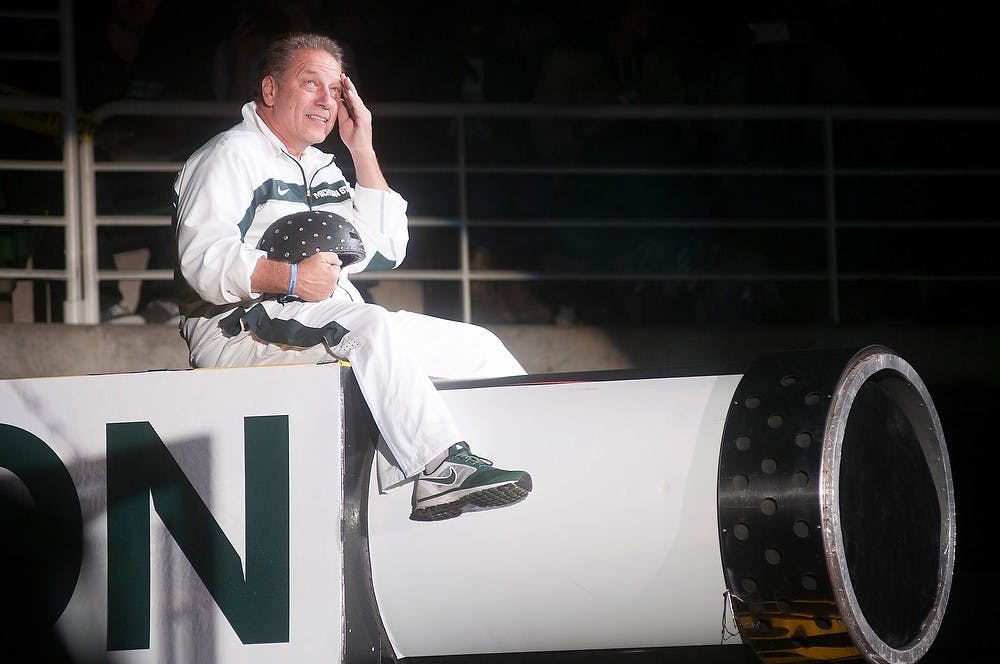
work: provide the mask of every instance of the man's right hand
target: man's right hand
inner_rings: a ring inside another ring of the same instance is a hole
[[[317,302],[328,298],[333,294],[340,276],[342,262],[335,252],[319,252],[299,262],[297,270],[297,280],[294,294],[304,301]]]

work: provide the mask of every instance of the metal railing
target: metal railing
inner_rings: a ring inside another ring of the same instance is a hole
[[[958,273],[842,269],[840,235],[852,229],[936,229],[959,234],[971,228],[1000,229],[989,208],[973,219],[882,220],[875,216],[838,217],[839,186],[846,180],[910,177],[952,178],[1000,176],[994,166],[840,163],[837,152],[838,134],[843,126],[956,125],[980,131],[985,125],[995,132],[1000,125],[1000,109],[646,106],[626,107],[565,107],[531,105],[373,104],[378,132],[393,122],[443,121],[446,152],[426,161],[418,155],[388,156],[379,148],[389,179],[442,176],[452,184],[454,200],[445,214],[423,213],[411,204],[411,226],[417,229],[453,229],[456,233],[456,265],[426,269],[417,267],[359,275],[358,280],[452,282],[459,284],[460,314],[465,321],[477,320],[473,299],[474,284],[488,282],[701,282],[821,284],[825,291],[825,316],[829,322],[841,322],[841,289],[844,284],[881,280],[919,282],[992,283],[1000,279],[992,265]],[[566,164],[502,158],[494,162],[469,154],[483,147],[482,141],[470,145],[471,128],[483,122],[515,122],[525,128],[538,119],[568,123],[589,121],[634,123],[689,122],[716,125],[761,122],[782,126],[793,123],[812,127],[816,148],[807,159],[785,163],[632,163],[625,161]],[[547,266],[474,267],[470,235],[487,229],[510,234],[526,230],[593,230],[611,227],[620,229],[749,231],[760,235],[769,231],[822,233],[822,248],[796,269],[715,269],[711,265],[677,270],[551,269]],[[711,214],[693,217],[672,214],[594,218],[579,212],[550,217],[482,214],[470,189],[470,180],[502,179],[535,177],[568,180],[575,178],[675,178],[779,180],[804,178],[822,201],[807,218],[725,217]],[[182,163],[157,159],[97,160],[92,135],[81,135],[77,161],[75,140],[65,141],[66,219],[0,219],[0,223],[66,223],[67,232],[67,323],[98,323],[98,285],[102,279],[172,279],[171,270],[100,270],[96,259],[98,227],[170,225],[168,214],[98,213],[97,178],[115,174],[173,174]],[[214,132],[215,125],[238,122],[238,106],[231,103],[117,102],[99,108],[95,115],[103,121],[125,116],[182,118],[188,126],[203,127],[204,139]],[[50,272],[4,269],[0,277],[23,279],[62,276]],[[76,299],[73,285],[78,263],[82,296]],[[3,162],[8,167],[35,167],[39,164]],[[73,202],[79,190],[79,221]],[[74,185],[76,164],[79,168],[78,188]]]
[[[0,61],[17,63],[40,62],[58,64],[61,95],[57,98],[20,97],[9,95],[0,96],[0,111],[19,113],[38,113],[48,117],[61,134],[62,161],[0,160],[0,170],[27,172],[58,171],[62,176],[63,215],[0,215],[0,226],[54,226],[64,228],[65,269],[5,268],[0,264],[0,279],[51,279],[65,281],[66,293],[63,305],[63,317],[68,322],[84,322],[85,316],[80,275],[81,241],[79,160],[78,155],[76,97],[76,78],[73,55],[74,49],[73,0],[60,0],[56,10],[6,10],[0,13],[0,18],[10,21],[16,20],[54,22],[58,24],[59,43],[48,53],[3,51],[0,55]]]

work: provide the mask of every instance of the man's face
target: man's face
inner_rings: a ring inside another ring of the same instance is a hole
[[[260,115],[293,156],[299,157],[309,145],[322,143],[334,127],[341,95],[342,68],[339,62],[323,49],[299,49],[291,64],[278,80],[272,77],[266,77],[262,83],[263,107],[260,111]]]

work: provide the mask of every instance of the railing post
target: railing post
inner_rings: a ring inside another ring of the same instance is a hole
[[[63,133],[63,152],[64,216],[65,268],[66,284],[65,299],[62,304],[64,321],[69,324],[86,323],[86,313],[81,284],[81,239],[82,231],[80,225],[80,188],[86,186],[80,175],[76,131],[67,127]],[[64,119],[72,116],[64,114]]]
[[[828,287],[828,303],[831,322],[835,325],[840,324],[839,299],[839,280],[837,239],[835,171],[833,152],[833,118],[829,115],[825,115],[823,119],[823,132],[825,183],[825,202]]]
[[[73,4],[71,0],[60,0],[60,70],[62,89],[62,117],[64,212],[65,225],[64,231],[66,291],[63,304],[63,319],[66,323],[77,324],[86,321],[81,299],[80,243],[82,237],[79,221],[81,177],[79,172],[78,149],[78,129],[76,119],[77,107],[75,60]]]
[[[94,163],[94,139],[92,134],[86,133],[81,135],[79,143],[81,183],[80,192],[80,224],[82,239],[81,245],[83,296],[82,306],[83,312],[83,322],[91,324],[100,323],[100,313],[97,248],[96,199],[96,171]]]
[[[460,110],[456,115],[458,184],[460,233],[459,240],[461,287],[462,320],[467,323],[472,322],[471,301],[470,263],[468,201],[466,163],[465,124],[465,112]]]

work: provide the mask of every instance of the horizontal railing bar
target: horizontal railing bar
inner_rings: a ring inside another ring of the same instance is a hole
[[[172,222],[170,216],[160,215],[116,215],[112,216],[99,216],[95,218],[97,225],[102,226],[125,227],[139,226],[144,227],[169,226]]]
[[[688,166],[652,167],[647,166],[625,167],[516,166],[481,166],[467,165],[464,170],[468,174],[511,175],[633,175],[696,176],[714,175],[719,176],[825,176],[826,170],[822,167],[710,167]],[[838,168],[833,171],[836,176],[870,177],[957,176],[1000,176],[1000,169],[972,169],[910,168],[882,169]],[[94,163],[94,170],[101,173],[142,172],[179,172],[183,162],[143,161],[104,161]],[[396,165],[386,167],[387,172],[393,174],[441,174],[456,173],[461,169],[456,165]],[[0,162],[0,169],[6,164],[15,162]],[[38,168],[35,170],[55,170]]]
[[[57,63],[61,61],[60,55],[56,53],[16,52],[0,52],[0,61],[21,62],[46,62]]]
[[[0,279],[30,279],[67,280],[68,276],[65,270],[42,269],[26,268],[22,269],[0,268]]]
[[[65,164],[61,161],[19,160],[0,160],[0,170],[15,171],[61,171],[65,169]]]
[[[171,172],[175,173],[179,171],[183,165],[181,162],[145,161],[122,161],[110,162],[105,161],[93,163],[95,172],[149,172],[153,173],[158,172]]]
[[[66,222],[66,218],[62,216],[30,215],[26,216],[10,215],[0,215],[0,226],[65,226]]]
[[[492,103],[387,103],[371,103],[372,112],[381,117],[404,117],[408,118],[447,117],[550,118],[667,119],[747,119],[785,121],[792,120],[885,120],[890,121],[911,120],[958,121],[997,120],[1000,116],[1000,108],[926,107],[860,107],[842,106],[828,107],[806,106],[722,105],[590,105],[586,106],[525,103],[514,104]],[[99,118],[124,115],[177,116],[239,116],[240,105],[228,102],[178,101],[167,102],[124,100],[104,104],[92,113]]]
[[[618,230],[624,228],[649,229],[782,229],[793,228],[825,231],[825,219],[778,220],[732,219],[678,219],[644,220],[618,218],[600,219],[471,219],[464,222],[451,219],[427,217],[409,217],[410,227],[431,228],[459,228],[463,226],[482,228],[602,228]],[[838,227],[845,228],[941,229],[946,228],[1000,228],[1000,220],[889,220],[864,219],[838,221]],[[171,217],[163,215],[102,215],[95,218],[99,226],[126,227],[146,227],[169,226],[172,222]],[[58,217],[21,217],[0,215],[0,225],[61,225],[65,222]]]
[[[46,97],[35,97],[0,95],[0,110],[25,111],[37,111],[53,113],[61,113],[64,109],[64,103],[62,99]]]
[[[37,10],[15,9],[4,9],[0,11],[0,18],[23,19],[60,19],[60,15],[58,11],[54,10]]]
[[[587,272],[583,273],[546,273],[523,271],[471,271],[467,274],[470,281],[583,281],[587,282],[604,281],[753,281],[757,282],[810,281],[826,281],[828,277],[825,272],[751,273],[632,273],[628,274]],[[977,274],[963,275],[900,274],[882,275],[867,273],[841,273],[841,279],[847,281],[870,281],[875,280],[912,281],[942,280],[968,282],[989,282],[1000,281],[1000,275]],[[366,272],[351,275],[352,280],[379,280],[456,281],[462,277],[459,270],[411,270],[402,274],[390,271]]]
[[[801,281],[826,281],[827,275],[821,272],[726,273],[712,272],[666,273],[600,273],[596,272],[564,273],[549,273],[528,271],[470,270],[468,274],[469,281],[496,282],[546,281],[616,282],[629,281],[774,282]],[[945,275],[910,273],[904,274],[840,273],[841,281],[914,281],[993,282],[1000,281],[1000,275],[980,274],[953,274]],[[428,270],[412,269],[395,271],[375,271],[352,274],[351,279],[357,281],[458,281],[463,278],[460,270]],[[174,275],[172,270],[166,269],[147,270],[133,269],[129,270],[98,270],[98,280],[172,280]],[[23,275],[29,272],[36,275],[65,274],[61,272],[47,270],[0,270],[0,277],[10,278],[14,275]]]
[[[161,280],[161,281],[172,280],[174,275],[172,270],[168,269],[142,270],[143,269],[124,269],[120,270],[98,270],[97,274],[98,280]]]
[[[428,104],[385,103],[371,105],[378,116],[437,117],[444,115],[461,115],[467,117],[513,117],[543,119],[547,117],[633,119],[695,119],[822,120],[828,119],[841,120],[954,120],[958,121],[995,120],[1000,118],[1000,108],[912,107],[823,107],[807,106],[697,105],[652,106],[648,105],[624,106],[614,105],[592,106],[553,105],[527,103],[517,104]]]

